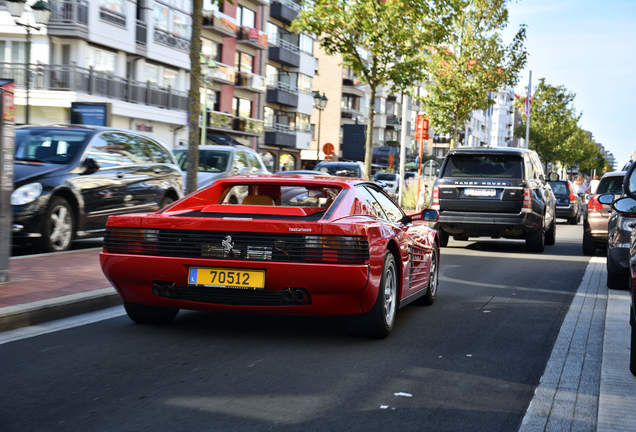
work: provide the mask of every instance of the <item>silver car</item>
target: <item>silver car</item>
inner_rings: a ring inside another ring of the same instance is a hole
[[[624,289],[630,286],[628,282],[630,278],[629,269],[629,251],[632,232],[636,223],[636,219],[631,215],[612,211],[608,221],[608,236],[607,259],[607,286],[611,289]],[[613,196],[616,199],[618,195]]]
[[[259,174],[270,174],[257,152],[250,148],[245,146],[217,145],[204,145],[199,147],[199,167],[197,177],[197,189],[206,186],[218,179],[224,178],[236,175]],[[184,183],[186,182],[185,173],[187,169],[187,149],[177,149],[172,151],[184,174]]]

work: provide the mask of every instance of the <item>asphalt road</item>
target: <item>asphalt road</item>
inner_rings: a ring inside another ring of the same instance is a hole
[[[567,308],[582,278],[588,259],[580,255],[582,226],[558,225],[557,244],[542,254],[527,253],[522,242],[488,240],[481,242],[451,242],[442,251],[439,299],[432,307],[408,306],[400,311],[395,331],[386,340],[369,340],[346,333],[342,320],[182,312],[172,326],[156,327],[135,325],[125,316],[0,345],[0,431],[174,431],[189,430],[230,431],[413,431],[429,430],[516,431],[543,371]]]

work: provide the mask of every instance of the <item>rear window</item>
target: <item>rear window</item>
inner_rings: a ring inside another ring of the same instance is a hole
[[[522,178],[522,157],[514,155],[482,154],[455,154],[448,157],[441,177],[475,177],[498,178]]]
[[[617,195],[623,194],[622,193],[623,176],[610,176],[601,179],[596,191],[596,195],[597,194],[611,193]]]
[[[390,173],[379,173],[375,175],[375,180],[390,181],[394,181],[396,178],[396,174]]]
[[[566,182],[558,181],[554,182],[549,182],[554,194],[557,195],[569,195],[569,189]]]
[[[292,185],[270,184],[230,184],[221,194],[218,204],[234,204],[289,207],[318,208],[327,209],[331,203],[335,200],[341,189],[338,187],[318,185],[304,185],[296,184]]]

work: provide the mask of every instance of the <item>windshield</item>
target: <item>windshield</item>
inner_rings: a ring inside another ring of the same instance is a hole
[[[375,180],[389,181],[393,181],[396,179],[396,175],[391,173],[379,173],[375,175]]]
[[[522,157],[515,155],[485,154],[457,154],[449,156],[442,177],[475,177],[498,178],[522,178]]]
[[[85,143],[88,139],[91,132],[84,131],[59,129],[16,129],[15,151],[14,156],[16,160],[60,164],[65,164],[70,162],[83,148]]]
[[[317,170],[331,174],[331,175],[347,177],[361,177],[361,172],[360,167],[355,164],[325,164],[323,165],[319,164],[316,168]]]
[[[198,172],[219,173],[227,171],[230,157],[230,152],[221,150],[199,150],[199,165]],[[187,170],[187,150],[176,150],[173,151],[178,163],[183,171]]]
[[[566,183],[561,181],[557,181],[553,182],[549,182],[554,194],[557,195],[569,195],[569,189]]]
[[[596,190],[596,194],[611,193],[615,195],[621,195],[622,193],[623,176],[610,176],[608,177],[602,178]]]

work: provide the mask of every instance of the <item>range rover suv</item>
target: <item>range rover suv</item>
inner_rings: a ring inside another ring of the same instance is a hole
[[[471,237],[482,237],[524,239],[529,250],[542,253],[545,245],[551,245],[555,243],[556,222],[555,217],[556,198],[546,180],[542,165],[536,153],[530,150],[514,148],[462,148],[451,150],[443,162],[439,176],[434,185],[431,207],[439,211],[439,220],[438,227],[441,246],[446,246],[450,235],[459,240],[466,240]]]

